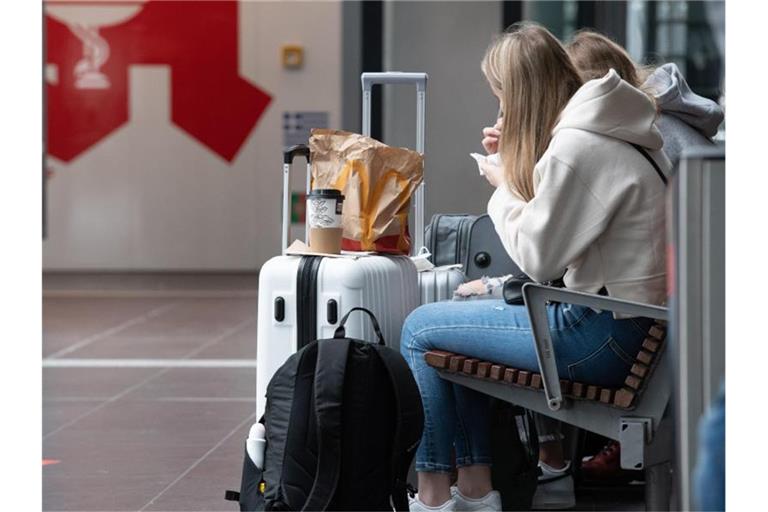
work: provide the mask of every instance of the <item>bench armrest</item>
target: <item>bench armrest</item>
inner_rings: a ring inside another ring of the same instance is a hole
[[[559,410],[562,405],[563,398],[549,326],[546,307],[549,302],[566,303],[626,314],[651,318],[659,320],[668,320],[668,308],[639,303],[611,297],[542,285],[535,283],[527,283],[522,288],[524,301],[527,309],[534,339],[534,343],[541,374],[548,406],[553,411]]]

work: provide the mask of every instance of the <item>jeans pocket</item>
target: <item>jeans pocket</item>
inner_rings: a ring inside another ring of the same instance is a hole
[[[589,322],[597,313],[592,309],[588,307],[568,304],[564,304],[561,310],[565,325],[563,330],[572,329],[580,325],[580,324]]]
[[[632,360],[616,341],[613,337],[609,338],[588,355],[577,361],[568,365],[569,376],[572,381],[609,387],[620,387],[631,367]]]

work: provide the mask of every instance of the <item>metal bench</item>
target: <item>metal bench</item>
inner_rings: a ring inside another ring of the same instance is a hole
[[[667,308],[531,283],[522,288],[531,323],[540,372],[509,368],[494,362],[478,360],[464,355],[434,350],[425,354],[426,363],[438,370],[442,378],[572,425],[618,441],[621,445],[621,467],[628,469],[644,469],[646,473],[646,509],[651,510],[669,510],[672,484],[671,473],[674,454],[672,421],[667,413],[672,389],[672,371],[665,353],[665,326],[668,316]],[[655,319],[658,323],[651,328],[622,387],[617,390],[559,379],[546,313],[546,305],[551,302],[566,303]]]

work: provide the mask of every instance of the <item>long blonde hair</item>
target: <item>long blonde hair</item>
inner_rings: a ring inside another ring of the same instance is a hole
[[[505,171],[505,177],[508,187],[529,202],[534,196],[533,168],[546,150],[551,140],[552,132],[564,107],[582,84],[582,80],[562,45],[547,29],[535,23],[524,22],[514,24],[490,45],[482,61],[482,70],[493,91],[500,99],[503,110],[503,118],[499,148]]]

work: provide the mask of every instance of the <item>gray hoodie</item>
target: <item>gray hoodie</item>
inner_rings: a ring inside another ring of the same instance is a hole
[[[653,91],[660,115],[657,121],[657,126],[662,135],[664,142],[663,150],[674,166],[677,166],[682,150],[688,147],[713,144],[711,138],[717,133],[718,127],[724,119],[723,110],[717,103],[692,92],[676,64],[668,63],[659,67],[648,77],[643,86]]]

